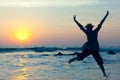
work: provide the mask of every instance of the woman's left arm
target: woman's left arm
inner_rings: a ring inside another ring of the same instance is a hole
[[[109,11],[107,11],[106,15],[104,17],[101,21],[99,25],[98,23],[98,28],[97,26],[96,31],[99,31],[102,26],[102,25],[106,19],[109,14]]]

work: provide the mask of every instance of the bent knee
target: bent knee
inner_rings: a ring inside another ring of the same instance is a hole
[[[79,56],[77,56],[77,60],[79,61],[85,59],[83,57]]]

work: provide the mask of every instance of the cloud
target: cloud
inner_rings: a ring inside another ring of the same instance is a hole
[[[89,5],[98,3],[99,0],[0,0],[0,7],[47,7],[54,6],[52,7],[57,6],[70,6],[85,5]]]

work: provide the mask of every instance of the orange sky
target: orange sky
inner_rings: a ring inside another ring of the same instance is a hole
[[[77,26],[74,22],[72,18],[72,16],[76,13],[78,21],[83,25],[85,25],[88,23],[92,23],[96,26],[100,21],[106,13],[107,10],[110,10],[110,14],[106,20],[103,26],[103,27],[99,33],[99,37],[100,45],[103,46],[119,46],[120,44],[120,37],[119,39],[118,35],[120,32],[119,22],[120,16],[119,14],[120,12],[118,7],[120,7],[120,3],[114,0],[109,1],[89,0],[80,1],[78,0],[74,1],[74,0],[69,1],[67,0],[66,1],[60,0],[51,0],[54,2],[49,2],[48,0],[42,1],[36,0],[32,2],[33,1],[26,1],[22,2],[16,1],[11,1],[5,0],[1,2],[0,3],[0,38],[0,47],[4,47],[9,46],[7,47],[18,46],[82,46],[82,44],[86,41],[86,37],[83,33]],[[23,40],[19,39],[22,35]],[[64,4],[61,3],[65,2],[64,3]]]

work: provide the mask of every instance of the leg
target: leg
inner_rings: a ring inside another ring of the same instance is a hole
[[[69,64],[75,61],[76,59],[77,61],[77,57],[75,57],[71,59],[68,61]]]
[[[75,57],[69,60],[68,63],[71,63],[75,61],[76,60],[82,60],[86,57],[90,55],[90,54],[89,50],[85,49],[84,49],[82,53],[77,54],[77,57]]]
[[[99,66],[102,71],[104,76],[107,77],[106,72],[105,74],[105,70],[103,64],[99,65]]]
[[[100,55],[98,50],[95,50],[92,55],[93,55],[94,58],[102,71],[104,76],[106,77],[105,69],[104,68],[103,64],[103,60],[101,56]]]

